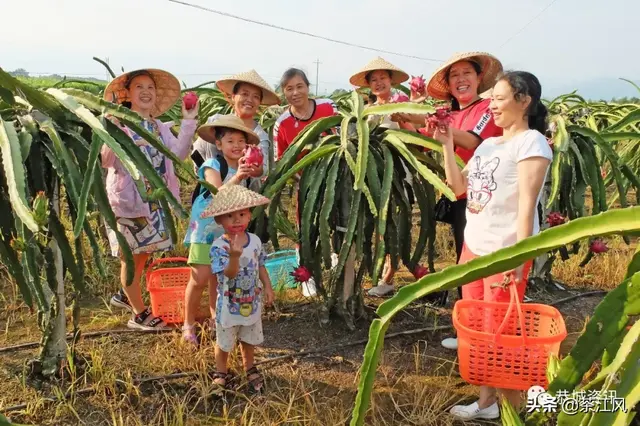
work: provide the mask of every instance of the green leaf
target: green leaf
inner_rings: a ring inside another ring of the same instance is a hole
[[[396,135],[387,135],[384,140],[391,144],[406,160],[415,170],[439,191],[446,195],[451,201],[455,201],[456,197],[452,190],[436,175],[427,167],[422,164],[423,163],[418,162],[414,155],[409,151],[404,143]]]
[[[372,115],[391,115],[397,113],[424,115],[435,113],[435,108],[429,105],[412,103],[413,102],[405,102],[401,103],[396,103],[380,105],[368,106],[364,109],[363,116],[366,117]]]
[[[581,381],[584,375],[596,360],[601,357],[608,344],[613,341],[626,326],[630,315],[640,313],[640,274],[636,274],[630,279],[625,281],[608,294],[598,306],[582,334],[572,349],[569,355],[562,360],[556,379],[549,386],[549,392],[554,394],[561,390],[572,391]],[[613,212],[601,214],[606,215]]]
[[[449,290],[481,278],[503,272],[516,267],[542,254],[587,237],[601,236],[625,232],[636,232],[640,230],[640,206],[606,212],[599,215],[577,219],[566,224],[551,228],[511,246],[497,251],[489,255],[476,258],[467,263],[449,267],[440,272],[425,276],[415,283],[402,287],[394,297],[380,305],[377,311],[379,318],[370,329],[369,340],[365,349],[365,357],[361,370],[361,375],[351,423],[353,426],[363,424],[376,368],[377,356],[366,356],[366,354],[379,354],[385,329],[394,316],[415,300],[437,291]]]
[[[640,245],[638,245],[632,259],[628,266],[627,271],[624,279],[628,279],[638,272],[640,272]]]
[[[98,118],[93,115],[89,110],[79,103],[73,97],[58,89],[51,88],[46,91],[53,96],[66,108],[77,116],[81,120],[91,127],[92,129],[115,154],[119,158],[126,170],[130,173],[134,180],[140,180],[140,175],[134,163],[130,158],[113,138],[106,130]],[[67,91],[75,89],[64,89]]]
[[[608,160],[611,164],[612,170],[617,186],[620,198],[620,202],[623,208],[627,206],[626,197],[626,192],[623,185],[622,175],[620,169],[618,156],[608,143],[604,141],[600,135],[592,130],[584,127],[574,126],[569,126],[568,129],[571,133],[577,133],[593,140],[604,153]]]
[[[394,170],[393,157],[389,148],[383,145],[382,149],[384,157],[384,172],[378,209],[379,213],[376,229],[374,256],[373,264],[374,266],[374,272],[372,280],[376,284],[385,258],[385,239],[389,204],[393,181]]]
[[[609,133],[616,132],[622,130],[626,127],[634,124],[640,121],[640,109],[636,109],[628,114],[622,119],[613,125],[608,127],[609,128],[604,129],[604,132]]]
[[[38,226],[27,204],[26,198],[24,166],[20,151],[20,143],[13,124],[3,121],[0,116],[0,151],[10,199],[13,211],[26,227],[34,233],[38,231]]]
[[[357,121],[358,141],[358,146],[356,162],[356,167],[354,179],[354,189],[359,190],[364,190],[366,173],[367,171],[367,165],[369,149],[369,139],[370,135],[369,131],[369,127],[366,120],[359,117]],[[357,99],[360,99],[359,95]]]
[[[525,426],[521,420],[518,414],[507,398],[502,397],[501,399],[500,397],[501,416],[500,416],[503,426]]]
[[[406,144],[414,145],[426,148],[436,152],[443,153],[443,147],[441,143],[434,139],[406,130],[398,130],[390,129],[385,131],[385,135],[395,135]],[[455,153],[455,161],[462,170],[465,166],[464,161]]]
[[[298,162],[284,174],[274,174],[280,176],[277,182],[265,188],[264,195],[269,198],[273,197],[274,194],[282,189],[286,184],[288,180],[300,170],[302,170],[310,164],[338,150],[341,147],[334,145],[328,145],[321,147],[314,150],[303,158]]]
[[[329,219],[334,206],[336,190],[336,183],[341,161],[340,160],[341,156],[339,152],[331,165],[327,175],[326,186],[324,193],[324,198],[320,212],[319,224],[321,248],[326,265],[331,265],[331,253],[330,228]]]
[[[358,391],[355,401],[350,426],[360,426],[364,425],[366,414],[369,406],[376,374],[377,366],[381,351],[384,345],[384,336],[388,328],[389,324],[378,319],[374,319],[370,327],[369,334],[369,340],[364,353],[363,362],[358,373],[359,379]]]
[[[74,225],[74,238],[79,238],[81,234],[86,216],[88,196],[93,182],[94,171],[96,167],[101,148],[103,144],[101,137],[100,139],[94,132],[87,166],[87,170],[84,177],[77,208],[77,219]]]
[[[61,124],[65,122],[65,118],[64,111],[55,100],[42,91],[37,89],[26,83],[22,82],[0,69],[0,86],[11,91],[15,95],[23,97],[36,109],[49,116],[57,122]]]

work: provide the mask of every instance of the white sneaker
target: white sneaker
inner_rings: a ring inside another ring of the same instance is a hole
[[[450,414],[462,420],[483,419],[490,420],[500,418],[500,412],[497,402],[484,409],[480,409],[477,401],[469,405],[458,405],[451,408]]]
[[[312,297],[316,295],[317,295],[317,290],[315,282],[316,281],[312,278],[306,282],[301,285],[302,289],[302,293],[304,297]]]
[[[445,338],[441,343],[442,346],[447,349],[453,350],[457,350],[458,348],[458,339],[456,338]]]
[[[374,287],[369,290],[368,293],[369,296],[378,297],[382,297],[394,291],[394,287],[392,284],[388,284],[381,281],[380,281],[377,286]]]

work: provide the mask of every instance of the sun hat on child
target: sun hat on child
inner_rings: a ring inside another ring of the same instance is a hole
[[[163,114],[171,108],[178,100],[181,94],[180,84],[177,78],[169,72],[162,70],[148,68],[150,69],[141,69],[121,74],[110,82],[105,89],[103,96],[104,100],[118,104],[125,102],[130,101],[127,86],[133,78],[142,75],[148,75],[153,79],[156,89],[156,103],[151,113],[152,117],[157,117]]]
[[[233,114],[219,116],[217,119],[210,123],[205,124],[199,127],[197,131],[198,136],[209,143],[215,143],[215,129],[219,127],[234,129],[243,132],[247,135],[247,144],[258,145],[260,140],[256,133],[245,125],[242,119]]]
[[[242,185],[226,185],[213,196],[211,201],[201,215],[202,218],[215,217],[241,210],[269,204],[270,199],[247,188]]]
[[[353,85],[359,87],[368,87],[369,85],[366,80],[367,74],[373,71],[380,70],[388,70],[391,74],[391,85],[397,85],[409,80],[409,75],[399,68],[384,59],[380,57],[378,57],[371,61],[361,70],[352,76],[349,81]]]
[[[262,90],[262,105],[277,105],[281,102],[279,97],[275,91],[270,86],[254,69],[249,71],[240,73],[225,79],[218,80],[216,83],[217,88],[226,94],[226,95],[231,96],[233,92],[233,88],[239,83],[247,83],[257,87]]]

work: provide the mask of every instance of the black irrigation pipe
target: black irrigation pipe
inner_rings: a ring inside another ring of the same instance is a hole
[[[324,352],[334,351],[348,347],[360,345],[368,342],[368,338],[320,348],[297,352],[285,355],[265,359],[255,362],[255,366],[262,365],[269,365],[275,362],[290,359],[300,358]],[[201,374],[196,372],[188,372],[184,373],[177,373],[161,376],[151,377],[133,380],[133,384],[137,386],[148,383],[155,382],[165,382],[187,378],[195,377]],[[74,392],[67,392],[63,398],[53,397],[46,397],[40,401],[51,403],[57,402],[61,399],[67,400],[72,396],[80,396],[91,395],[99,391],[96,388],[90,387]],[[385,339],[395,338],[400,336],[416,334],[429,331],[437,331],[453,328],[450,325],[432,327],[415,329],[388,334]],[[8,407],[0,408],[0,413],[7,413],[26,409],[29,405],[25,403]],[[122,380],[116,379],[116,383],[125,384]]]
[[[121,329],[123,330],[109,330],[86,333],[81,333],[79,338],[84,339],[96,338],[109,335],[130,334],[161,334],[173,331],[175,329],[150,330]],[[36,348],[40,345],[40,342],[31,342],[27,343],[0,348],[0,353],[11,352],[21,350]],[[66,340],[72,340],[74,336],[73,334],[67,334]]]
[[[158,330],[138,330],[124,329],[122,330],[101,331],[81,334],[80,338],[85,339],[96,338],[109,335],[128,334],[160,334],[174,331],[174,329]],[[579,298],[591,296],[604,295],[609,292],[601,290],[581,293],[571,296],[549,303],[549,305],[554,306]],[[0,348],[0,353],[5,353],[22,350],[37,348],[40,344],[40,342],[31,342],[27,343]],[[431,308],[440,313],[446,312],[446,309],[435,307],[428,303],[422,304],[409,307],[415,309],[426,307],[427,308]],[[71,340],[73,338],[73,334],[67,334],[67,340]],[[542,301],[533,300],[527,303],[539,303]],[[304,304],[309,304],[309,302]]]

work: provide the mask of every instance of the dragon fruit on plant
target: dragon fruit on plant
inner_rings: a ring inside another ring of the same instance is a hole
[[[297,268],[292,272],[290,274],[294,279],[295,282],[300,283],[305,283],[309,281],[312,277],[312,275],[310,271],[304,266],[300,266]]]
[[[183,99],[183,103],[185,107],[185,109],[190,110],[194,108],[198,100],[198,97],[196,93],[192,91],[189,92],[184,95]]]
[[[245,164],[250,165],[257,167],[262,166],[264,158],[262,152],[260,148],[256,146],[249,146],[245,151],[244,157],[245,161]]]
[[[595,254],[606,253],[609,249],[604,241],[600,239],[595,239],[590,245],[590,251]]]
[[[419,279],[429,274],[429,269],[426,267],[422,265],[417,265],[414,270],[413,274],[416,279]]]
[[[546,221],[549,226],[553,227],[564,224],[565,222],[565,218],[561,213],[557,212],[551,212],[547,217]]]

